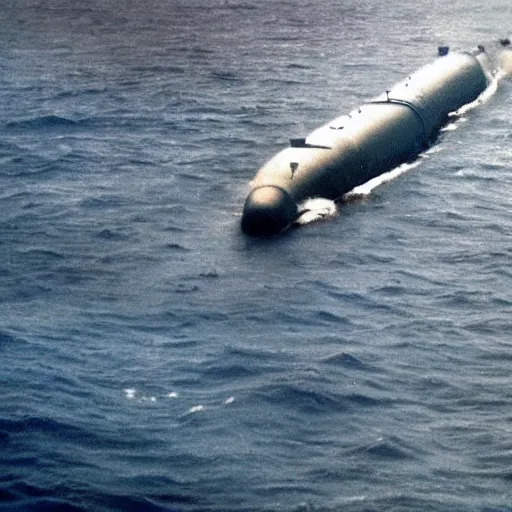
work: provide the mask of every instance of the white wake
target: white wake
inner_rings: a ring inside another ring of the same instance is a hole
[[[327,218],[334,217],[338,212],[336,203],[332,200],[323,198],[311,198],[313,199],[308,199],[298,205],[299,212],[301,212],[298,218],[296,219],[295,224],[302,225]]]

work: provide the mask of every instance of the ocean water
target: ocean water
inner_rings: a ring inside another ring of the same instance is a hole
[[[255,171],[288,141],[361,104],[435,57],[439,43],[466,51],[482,43],[493,56],[499,38],[510,35],[511,2],[417,1],[123,0],[3,0],[0,21],[0,511],[126,511],[219,512],[450,511],[507,512],[512,511],[512,174],[512,80],[503,77],[487,100],[450,125],[430,151],[391,180],[369,188],[328,216],[267,240],[247,238],[239,229],[242,206]]]

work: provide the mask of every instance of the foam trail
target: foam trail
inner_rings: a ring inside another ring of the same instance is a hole
[[[500,81],[503,77],[504,73],[502,69],[499,68],[493,72],[492,77],[488,86],[474,101],[463,106],[456,111],[449,114],[449,117],[461,117],[468,112],[472,110],[478,106],[483,104],[487,102],[496,92]]]
[[[418,159],[411,163],[402,164],[391,171],[378,176],[361,185],[356,187],[343,196],[343,201],[349,201],[367,196],[376,188],[381,185],[395,179],[403,174],[420,165],[421,159],[425,156],[421,154]]]
[[[512,50],[503,50],[499,57],[500,70],[504,77],[508,76],[512,76]]]
[[[337,208],[336,204],[333,200],[322,198],[314,198],[306,200],[298,206],[300,212],[304,212],[296,219],[295,224],[302,225],[310,223],[318,220],[335,216],[337,213]]]
[[[453,122],[448,124],[439,131],[441,132],[452,131],[456,130],[458,125],[457,124],[456,122]]]

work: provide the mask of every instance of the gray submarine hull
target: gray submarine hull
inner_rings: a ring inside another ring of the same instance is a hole
[[[487,87],[491,76],[489,61],[484,49],[471,53],[450,53],[423,67],[382,95],[345,115],[337,118],[315,130],[303,139],[292,139],[289,147],[279,152],[260,168],[251,184],[251,191],[244,204],[241,226],[245,233],[255,236],[265,236],[277,234],[294,222],[300,214],[297,204],[309,198],[319,197],[337,199],[357,186],[414,158],[432,143],[447,120],[449,114],[474,101]]]

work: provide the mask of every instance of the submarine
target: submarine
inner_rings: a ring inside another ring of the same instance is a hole
[[[488,86],[492,77],[490,61],[482,45],[472,52],[450,52],[446,46],[439,46],[437,59],[421,68],[378,97],[316,129],[304,138],[291,139],[289,147],[282,150],[262,166],[251,183],[251,190],[244,204],[241,222],[242,232],[252,236],[270,236],[278,234],[288,228],[303,214],[298,205],[306,199],[321,197],[336,200],[354,188],[406,162],[411,161],[432,144],[452,113],[476,99]]]

